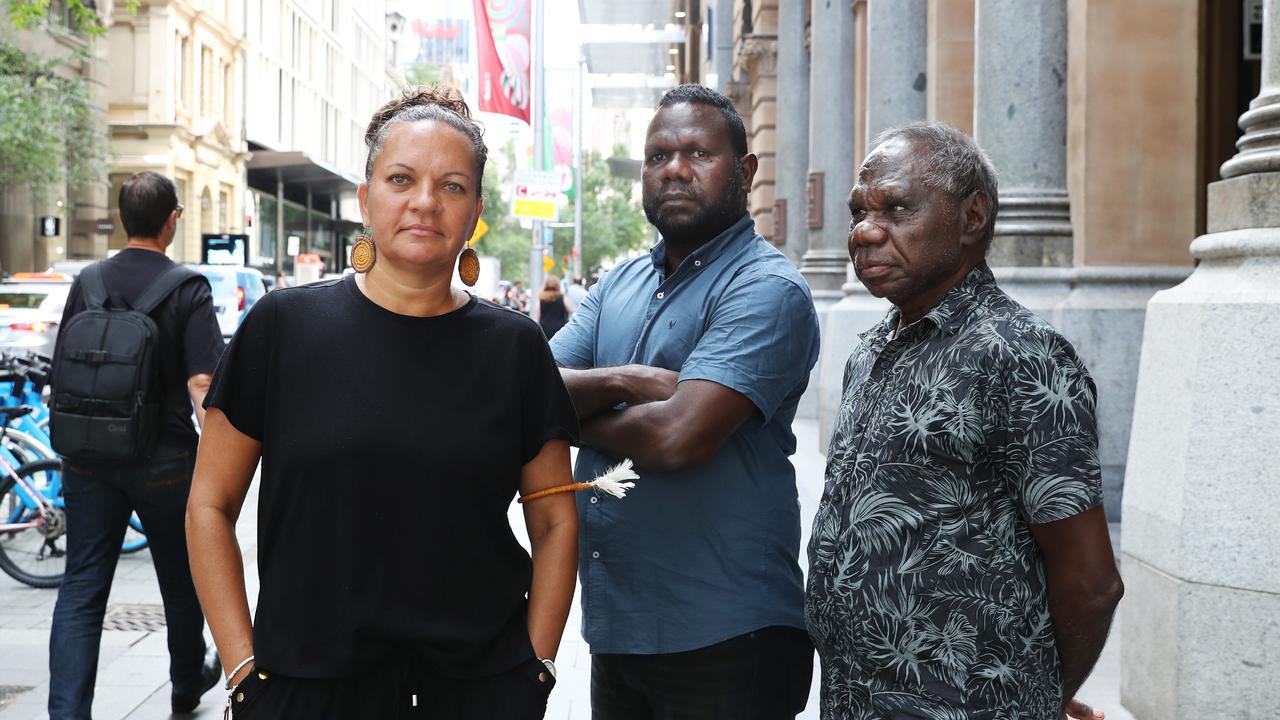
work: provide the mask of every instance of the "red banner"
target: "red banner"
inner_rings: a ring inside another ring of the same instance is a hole
[[[474,6],[479,66],[479,110],[505,114],[530,123],[530,79],[531,50],[530,33],[530,0],[473,0]]]

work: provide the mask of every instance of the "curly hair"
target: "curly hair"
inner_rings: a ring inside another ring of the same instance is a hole
[[[463,133],[471,141],[477,174],[477,188],[481,182],[487,160],[487,147],[483,139],[483,128],[474,120],[469,108],[459,92],[454,87],[433,85],[409,88],[398,97],[386,103],[373,114],[365,134],[365,142],[368,148],[368,156],[366,164],[366,181],[371,180],[374,161],[381,151],[390,128],[396,124],[430,120],[443,123]]]

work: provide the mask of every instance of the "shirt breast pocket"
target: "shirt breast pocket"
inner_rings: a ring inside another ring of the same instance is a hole
[[[702,325],[696,318],[659,315],[654,321],[645,341],[645,347],[641,348],[637,362],[678,372],[695,349],[702,335]]]

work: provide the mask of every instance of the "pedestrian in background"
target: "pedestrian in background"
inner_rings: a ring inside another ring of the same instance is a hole
[[[538,320],[548,341],[564,326],[568,319],[569,312],[566,306],[565,299],[561,292],[559,278],[549,274],[539,295],[540,311]]]
[[[115,461],[102,459],[112,448],[81,448],[78,454],[65,457],[63,485],[69,531],[66,570],[54,609],[50,639],[50,682],[48,708],[52,720],[76,720],[90,718],[106,605],[130,515],[135,511],[144,525],[164,605],[172,687],[171,706],[175,713],[191,712],[220,676],[216,657],[207,663],[201,611],[188,564],[184,518],[199,439],[191,420],[193,404],[197,421],[204,423],[203,401],[223,348],[209,281],[197,272],[177,266],[165,255],[183,210],[173,180],[151,171],[132,175],[121,187],[117,204],[129,244],[115,256],[84,268],[73,284],[66,303],[53,368],[52,428],[56,448],[66,454],[63,431],[84,427],[108,402],[100,397],[73,397],[81,392],[69,382],[71,364],[80,363],[96,349],[127,357],[121,346],[70,349],[82,333],[67,331],[72,319],[90,309],[129,310],[154,305],[147,315],[155,325],[153,387],[144,392],[155,418],[139,418],[141,425],[159,427],[153,444]],[[120,357],[110,360],[117,369],[130,358]]]
[[[1094,382],[1067,339],[999,289],[985,261],[999,207],[996,175],[986,155],[966,134],[938,122],[889,129],[876,138],[850,194],[849,253],[859,279],[871,294],[894,303],[884,320],[865,334],[846,365],[844,393],[828,452],[826,482],[809,545],[807,622],[822,661],[821,705],[823,719],[902,717],[1053,720],[1094,715],[1089,707],[1071,700],[1102,651],[1122,589],[1102,504]]]
[[[568,285],[565,290],[565,301],[567,309],[571,313],[575,312],[587,294],[587,290],[583,278],[579,276],[574,276]]]
[[[511,289],[513,298],[515,303],[515,308],[522,313],[529,314],[529,310],[528,293],[520,280],[515,280]]]
[[[367,129],[368,163],[357,197],[370,234],[353,248],[354,275],[271,293],[255,305],[229,347],[214,379],[189,512],[191,564],[214,637],[226,661],[235,718],[403,718],[526,720],[542,718],[554,679],[556,654],[574,591],[577,521],[572,499],[559,494],[524,505],[533,559],[517,543],[506,515],[513,496],[570,482],[569,445],[578,432],[575,414],[538,324],[451,286],[456,264],[465,282],[474,258],[461,253],[482,211],[481,184],[487,153],[480,129],[456,90],[427,88],[408,91],[376,112]],[[256,616],[251,623],[234,525],[260,458],[258,571],[261,585]]]
[[[648,129],[642,173],[643,209],[663,238],[646,256],[620,263],[593,287],[551,345],[583,425],[576,479],[587,482],[621,458],[633,458],[641,478],[625,503],[598,502],[586,493],[578,498],[584,634],[592,652],[591,707],[596,720],[655,718],[721,718],[775,720],[795,717],[807,703],[814,651],[804,630],[802,577],[799,565],[800,514],[794,468],[788,459],[797,445],[790,426],[818,355],[819,328],[808,286],[789,259],[757,233],[746,203],[759,160],[748,151],[744,123],[729,98],[699,85],[683,85],[665,94]]]

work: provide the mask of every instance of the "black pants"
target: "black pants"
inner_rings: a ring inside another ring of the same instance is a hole
[[[202,635],[204,620],[190,573],[185,532],[185,514],[194,464],[193,452],[169,459],[119,465],[91,466],[67,462],[63,476],[68,532],[66,573],[58,591],[50,637],[50,686],[48,708],[52,720],[78,720],[90,718],[105,610],[129,517],[136,510],[145,530],[164,605],[170,663],[170,681],[180,690],[198,689],[206,647]]]
[[[433,720],[542,720],[554,681],[540,660],[532,658],[503,673],[475,679],[455,679],[442,676],[415,660],[401,658],[381,664],[351,678],[316,680],[280,676],[265,667],[257,667],[231,694],[232,717],[236,720],[270,719],[275,720],[393,720],[428,717]]]
[[[792,720],[806,706],[813,668],[813,647],[805,631],[789,627],[768,627],[696,651],[659,655],[592,655],[591,702],[593,720]]]

